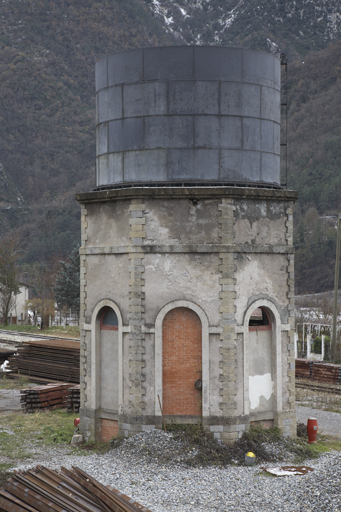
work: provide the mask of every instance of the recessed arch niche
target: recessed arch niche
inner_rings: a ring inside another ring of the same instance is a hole
[[[281,359],[282,355],[281,342],[281,331],[282,325],[278,307],[274,301],[265,298],[252,301],[245,312],[243,324],[244,341],[243,345],[244,373],[244,414],[249,414],[252,422],[259,412],[262,417],[274,420],[274,414],[282,411],[282,380]],[[270,403],[272,403],[272,408],[270,411]]]
[[[101,355],[100,364],[100,408],[103,409],[118,412],[119,402],[119,357],[118,318],[116,312],[109,306],[105,306],[99,311],[98,316],[100,331],[100,351]]]
[[[273,354],[273,339],[271,313],[266,307],[261,306],[254,309],[249,320],[249,350],[251,356],[249,362],[249,390],[250,412],[259,412],[272,411],[274,406],[274,394],[275,388]]]

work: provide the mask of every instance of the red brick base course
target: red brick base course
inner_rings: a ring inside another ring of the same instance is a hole
[[[118,425],[118,421],[114,420],[105,419],[101,418],[101,441],[105,442],[109,442],[113,437],[117,437],[119,432]]]

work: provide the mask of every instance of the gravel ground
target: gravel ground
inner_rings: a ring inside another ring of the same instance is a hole
[[[20,391],[15,389],[3,390],[5,389],[0,389],[0,413],[15,412],[21,409],[20,398]]]
[[[341,439],[341,414],[307,407],[297,406],[296,405],[297,421],[307,424],[308,418],[313,417],[317,418],[318,424],[318,433],[326,435],[330,435],[339,439]]]
[[[137,435],[127,440],[119,447],[104,454],[74,455],[62,450],[51,449],[14,469],[24,469],[41,464],[56,470],[63,466],[70,468],[73,465],[78,466],[105,485],[111,485],[149,508],[154,512],[221,511],[244,512],[275,512],[279,511],[302,512],[314,511],[328,512],[341,511],[341,456],[339,452],[326,453],[316,460],[305,462],[315,470],[303,476],[269,477],[257,466],[251,467],[229,466],[224,468],[212,467],[201,467],[189,468],[182,462],[181,443],[162,431],[152,431]],[[166,458],[171,461],[163,463]]]

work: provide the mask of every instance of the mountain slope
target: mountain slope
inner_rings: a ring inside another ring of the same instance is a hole
[[[340,77],[341,69],[340,16],[341,0],[292,0],[288,1],[204,0],[85,0],[12,0],[1,4],[0,31],[0,235],[10,231],[21,236],[26,262],[43,261],[52,256],[64,256],[80,238],[79,208],[73,194],[95,188],[95,112],[94,69],[95,61],[104,55],[131,48],[188,43],[234,45],[276,52],[284,51],[289,56],[288,77],[288,153],[289,187],[299,190],[299,199],[295,212],[295,240],[297,248],[297,289],[301,292],[316,292],[332,288],[335,247],[335,232],[333,221],[326,222],[319,217],[336,214],[341,207],[341,136]]]
[[[341,30],[340,0],[182,0],[145,0],[155,17],[163,23],[165,30],[174,35],[179,43],[196,44],[211,44],[240,46],[275,52],[284,52],[291,60],[312,50],[319,50],[335,39],[340,38]]]
[[[0,34],[0,159],[4,171],[18,187],[29,214],[17,224],[26,251],[25,260],[32,261],[44,259],[54,254],[66,254],[80,237],[79,206],[74,201],[74,193],[94,187],[95,143],[95,121],[94,68],[96,60],[104,55],[125,49],[151,45],[168,44],[171,40],[163,31],[144,5],[134,0],[117,1],[67,0],[52,1],[48,0],[12,0],[1,5]],[[0,223],[2,232],[7,229],[9,223]]]

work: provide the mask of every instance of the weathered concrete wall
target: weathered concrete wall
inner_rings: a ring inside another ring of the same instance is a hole
[[[128,293],[129,289],[129,260],[127,254],[117,254],[113,255],[105,254],[96,254],[94,255],[89,255],[86,262],[86,274],[91,277],[87,279],[87,299],[86,322],[91,324],[92,318],[92,313],[97,303],[106,298],[109,298],[115,302],[119,308],[123,316],[125,322],[127,322],[129,301]]]
[[[219,296],[220,288],[218,280],[219,257],[215,254],[177,254],[147,254],[144,259],[145,273],[145,288],[146,298],[145,302],[146,314],[145,318],[147,324],[154,324],[156,316],[162,306],[172,301],[184,299],[195,303],[202,307],[209,319],[210,325],[219,325]]]
[[[100,335],[100,385],[101,389],[100,394],[100,407],[114,412],[118,413],[118,363],[119,359],[118,346],[118,332],[110,330],[101,330]]]
[[[162,361],[162,321],[167,311],[173,307],[192,307],[202,321],[203,409],[203,424],[219,438],[230,444],[249,427],[250,421],[259,421],[280,426],[288,434],[293,434],[295,427],[294,398],[294,347],[292,342],[294,322],[293,259],[292,236],[292,204],[296,195],[291,192],[268,190],[227,188],[205,189],[142,189],[137,189],[83,194],[78,199],[85,205],[82,210],[81,287],[82,337],[81,347],[82,421],[87,437],[94,437],[100,430],[100,420],[104,418],[119,422],[120,434],[131,435],[141,430],[161,427],[161,418],[157,395],[162,399],[162,371],[156,361]],[[116,305],[122,318],[118,334],[119,358],[118,411],[104,412],[95,405],[96,375],[101,368],[93,352],[100,340],[96,323],[96,310],[105,299]],[[267,357],[273,392],[267,404],[254,405],[254,397],[264,395],[256,381],[259,375],[256,351],[247,321],[254,308],[264,306],[270,311],[274,321],[268,345],[257,357]],[[189,417],[175,417],[175,421],[194,421]]]
[[[127,229],[129,225],[129,210],[125,201],[120,202],[114,202],[91,204],[88,206],[87,247],[105,247],[125,245],[129,243],[129,230]]]
[[[288,321],[288,313],[287,308],[288,304],[287,263],[287,257],[283,254],[247,254],[237,254],[235,259],[236,269],[235,277],[236,281],[235,287],[236,293],[236,319],[238,324],[242,324],[245,311],[245,305],[249,304],[253,301],[260,298],[275,300],[280,310],[284,323]]]
[[[220,243],[218,219],[220,215],[218,208],[218,200],[208,200],[194,201],[190,199],[180,201],[178,200],[165,200],[148,200],[145,202],[146,208],[145,216],[146,220],[146,236],[145,243],[170,245],[175,244],[197,244]]]
[[[274,396],[275,388],[274,375],[273,352],[272,342],[274,333],[270,330],[267,331],[257,330],[249,332],[249,350],[250,354],[249,377],[250,403],[250,412],[255,412],[274,411]]]
[[[275,245],[286,244],[286,228],[285,224],[286,220],[286,208],[285,204],[273,201],[241,201],[236,205],[235,216],[235,223],[234,230],[236,243],[263,245]]]

